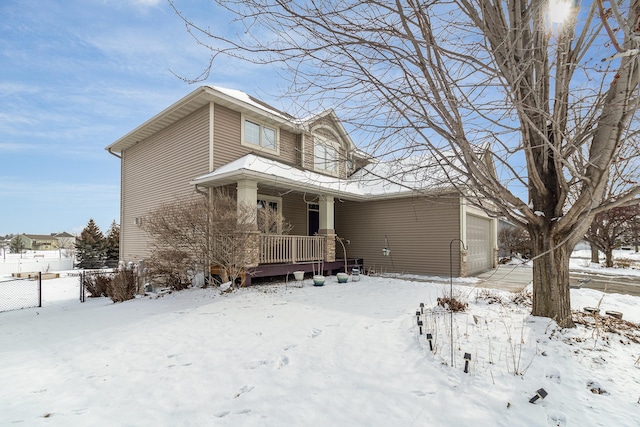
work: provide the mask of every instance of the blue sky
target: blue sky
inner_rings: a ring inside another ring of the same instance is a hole
[[[119,160],[105,151],[105,147],[195,88],[175,76],[171,71],[186,77],[196,77],[208,63],[209,52],[196,44],[166,0],[3,0],[0,4],[0,132],[0,235],[11,233],[46,234],[63,231],[79,233],[91,217],[105,233],[112,221],[119,222]],[[271,71],[227,60],[216,68],[206,83],[245,91],[277,106],[278,79]],[[221,31],[229,31],[229,19],[208,0],[175,1],[188,16],[193,16]]]

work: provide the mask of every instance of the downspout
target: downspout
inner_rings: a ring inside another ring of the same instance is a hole
[[[112,148],[107,148],[107,151],[112,155],[120,159],[122,158],[121,155],[119,155],[115,153],[110,149]]]
[[[114,153],[110,147],[108,147],[107,150],[110,154],[120,159],[121,165],[121,175],[120,180],[121,178],[120,197],[120,230],[121,230],[120,234],[119,245],[119,260],[124,262],[124,255],[123,251],[124,249],[123,242],[124,232],[123,234],[124,229],[123,218],[123,191],[122,186],[123,176],[122,156]]]

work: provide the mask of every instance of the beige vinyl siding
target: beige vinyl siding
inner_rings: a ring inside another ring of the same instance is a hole
[[[206,106],[128,149],[123,152],[122,163],[122,208],[121,231],[123,235],[121,253],[122,258],[126,261],[133,261],[145,258],[149,252],[149,240],[141,227],[135,224],[135,218],[142,218],[162,204],[186,196],[200,197],[189,183],[192,178],[208,173],[209,164],[209,107]]]
[[[241,127],[243,126],[241,113],[232,110],[226,107],[216,104],[214,108],[214,168],[218,168],[251,153],[255,153],[263,157],[272,158],[285,163],[292,164],[297,164],[299,158],[296,135],[284,129],[279,129],[279,140],[280,156],[263,151],[260,151],[259,146],[254,150],[250,147],[241,144]]]
[[[214,168],[216,169],[241,157],[248,152],[247,148],[240,145],[241,133],[241,114],[219,105],[215,105],[214,110]]]
[[[304,200],[304,195],[301,193],[290,193],[282,197],[283,211],[283,216],[286,221],[294,227],[289,234],[306,236],[308,234],[307,215],[307,205]]]
[[[347,247],[347,256],[364,258],[365,267],[384,272],[402,272],[418,274],[449,276],[449,245],[451,240],[460,236],[460,213],[459,196],[432,198],[409,198],[362,202],[336,202],[336,233],[351,242]],[[454,275],[458,276],[460,269],[460,254],[454,250],[453,265]],[[382,250],[385,246],[385,236],[392,256],[382,256]],[[342,258],[341,246],[337,255]]]

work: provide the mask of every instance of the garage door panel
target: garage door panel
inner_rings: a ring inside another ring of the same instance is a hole
[[[493,260],[491,244],[491,220],[473,215],[467,215],[467,274],[475,274],[479,272],[485,271],[493,267]]]

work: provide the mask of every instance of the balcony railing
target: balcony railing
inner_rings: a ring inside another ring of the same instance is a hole
[[[325,246],[324,242],[325,236],[307,236],[279,235],[261,234],[259,242],[260,256],[260,264],[291,263],[309,262],[323,260],[325,257],[324,250]]]

